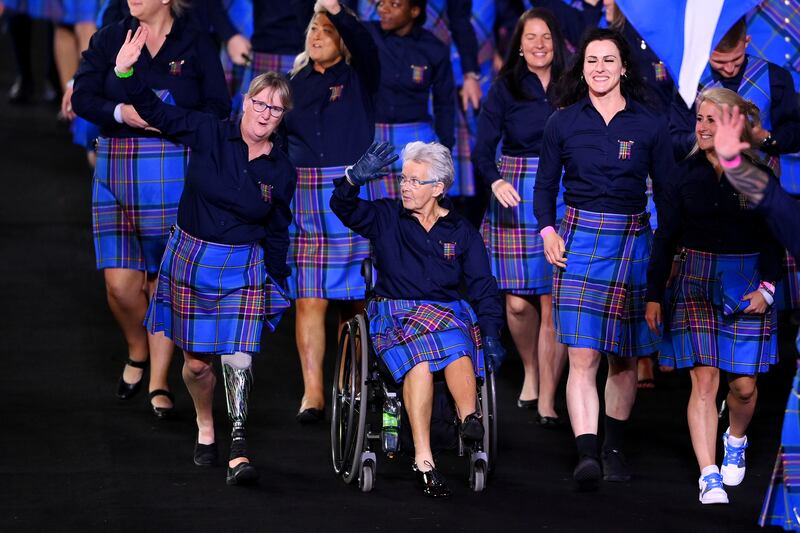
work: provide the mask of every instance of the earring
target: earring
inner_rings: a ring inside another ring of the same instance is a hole
[[[623,73],[621,76],[621,77],[623,80],[627,80],[628,79],[627,77],[627,73]]]
[[[584,76],[582,73],[580,76],[580,81],[583,82],[585,81]]]
[[[519,50],[519,56],[524,56],[524,54],[521,48]]]

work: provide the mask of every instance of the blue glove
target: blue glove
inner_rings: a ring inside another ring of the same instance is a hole
[[[399,158],[398,154],[394,154],[394,148],[388,143],[383,143],[379,144],[374,141],[365,154],[362,155],[355,165],[346,169],[346,175],[353,184],[361,186],[370,181],[385,176],[388,172],[387,168]]]
[[[487,336],[483,338],[485,360],[490,371],[494,373],[498,371],[506,356],[506,351],[498,338]]]

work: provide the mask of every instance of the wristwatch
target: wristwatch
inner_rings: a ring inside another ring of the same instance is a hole
[[[481,75],[475,72],[467,72],[462,76],[466,79],[472,79],[478,81],[480,81]]]
[[[777,140],[772,137],[771,132],[761,143],[761,147],[764,149],[770,149],[774,148],[777,144]]]

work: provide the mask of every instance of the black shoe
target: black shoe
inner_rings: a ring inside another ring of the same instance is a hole
[[[588,456],[582,456],[579,461],[573,472],[573,477],[582,490],[592,490],[597,488],[600,479],[602,475],[601,467],[600,463],[596,457]]]
[[[459,425],[459,433],[463,441],[470,442],[480,442],[484,436],[484,429],[481,417],[478,416],[477,413],[472,413],[466,417]]]
[[[121,376],[118,383],[117,396],[119,399],[128,400],[137,394],[141,387],[144,375],[136,383],[130,384],[124,381],[123,377]],[[137,362],[139,361],[134,361],[129,358],[125,364],[132,367],[142,369],[146,369],[148,365],[148,361]]]
[[[524,400],[517,398],[517,407],[522,409],[535,410],[538,408],[538,399],[530,400]]]
[[[29,80],[24,80],[21,78],[17,78],[8,93],[7,99],[10,105],[22,105],[31,103],[33,99],[33,95],[34,91],[33,82]]]
[[[210,467],[218,465],[218,454],[216,442],[211,444],[201,444],[196,441],[193,459],[195,465],[202,467]]]
[[[311,424],[319,422],[324,421],[325,415],[324,409],[308,408],[297,413],[296,418],[297,421],[302,424]]]
[[[151,407],[154,414],[158,419],[166,419],[171,417],[174,412],[174,395],[169,391],[162,389],[155,389],[148,394],[151,401]],[[158,407],[152,404],[152,399],[157,396],[165,396],[172,402],[173,406],[169,407]]]
[[[556,429],[562,425],[562,421],[560,417],[555,417],[543,416],[537,413],[536,421],[538,425],[544,428],[551,429]]]
[[[257,480],[259,476],[257,469],[250,462],[242,462],[232,468],[228,467],[227,471],[226,482],[229,485],[244,485],[251,484]]]
[[[427,461],[424,463],[432,469],[425,472],[420,471],[415,463],[411,466],[415,473],[417,481],[423,486],[423,493],[427,496],[435,498],[451,496],[451,492],[445,478],[431,465]]]
[[[631,471],[624,455],[620,450],[613,449],[604,450],[602,454],[603,478],[605,481],[616,482],[625,482],[631,480]]]

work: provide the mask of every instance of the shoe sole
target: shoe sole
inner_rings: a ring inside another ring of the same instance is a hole
[[[602,476],[602,473],[599,464],[586,464],[581,469],[574,471],[573,476],[574,480],[577,482],[581,489],[585,490],[596,489]]]
[[[700,503],[704,505],[721,504],[729,504],[729,500],[727,494],[723,496],[717,496],[704,501],[702,497],[699,498]]]
[[[231,486],[238,485],[247,485],[252,484],[257,481],[259,477],[258,472],[254,469],[242,470],[238,476],[226,477],[226,484]]]
[[[739,485],[743,482],[744,476],[743,474],[740,478],[732,480],[723,476],[723,484],[726,486],[737,486]]]

